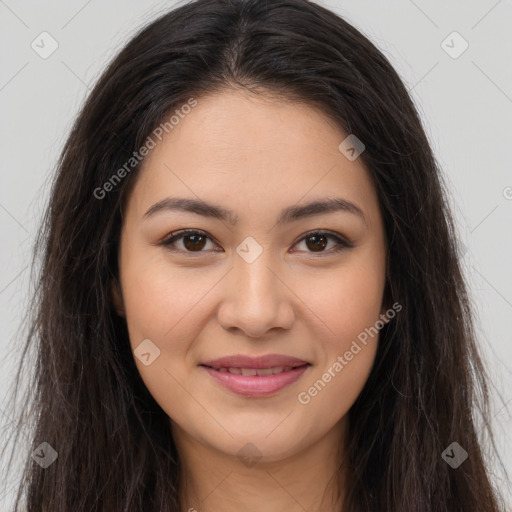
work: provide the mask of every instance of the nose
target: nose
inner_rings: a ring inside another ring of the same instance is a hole
[[[257,259],[250,264],[236,254],[233,267],[224,281],[223,300],[218,310],[218,321],[225,330],[232,332],[240,332],[250,338],[261,338],[266,336],[268,332],[274,329],[290,329],[293,324],[295,317],[293,302],[295,296],[281,275],[272,266],[277,267],[267,255],[268,251],[264,251]]]

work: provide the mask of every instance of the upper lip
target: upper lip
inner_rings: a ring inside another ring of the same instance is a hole
[[[218,369],[219,368],[232,368],[261,369],[285,366],[295,367],[309,364],[308,362],[288,355],[272,354],[254,357],[244,355],[233,355],[203,362],[201,365]]]

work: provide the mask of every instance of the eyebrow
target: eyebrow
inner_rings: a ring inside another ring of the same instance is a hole
[[[142,218],[146,219],[160,212],[172,210],[194,213],[202,216],[216,219],[227,222],[233,225],[237,223],[238,217],[234,212],[218,205],[209,203],[198,199],[186,198],[168,197],[151,206],[146,212]],[[361,208],[354,203],[341,198],[327,198],[329,199],[315,201],[304,205],[293,205],[283,209],[280,214],[276,223],[278,225],[284,225],[307,217],[336,212],[346,212],[360,217],[367,226],[367,220]]]

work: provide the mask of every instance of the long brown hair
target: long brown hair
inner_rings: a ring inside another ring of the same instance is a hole
[[[122,50],[103,73],[79,113],[59,160],[49,203],[35,247],[34,266],[41,257],[26,348],[37,353],[31,389],[17,427],[29,426],[33,451],[46,441],[58,454],[57,460],[44,469],[29,456],[15,511],[24,498],[27,512],[157,512],[180,511],[179,485],[180,467],[167,416],[142,383],[131,353],[125,320],[117,315],[112,304],[111,285],[118,277],[117,256],[123,209],[141,162],[125,167],[155,128],[190,99],[234,87],[309,103],[329,115],[346,133],[355,134],[366,146],[361,157],[370,172],[379,198],[389,250],[385,299],[388,304],[398,301],[404,309],[382,329],[375,363],[365,387],[349,413],[349,485],[343,511],[408,512],[498,512],[499,499],[486,467],[473,412],[487,416],[487,378],[477,349],[472,312],[458,258],[459,247],[442,177],[415,107],[401,79],[383,54],[365,37],[341,17],[308,0],[196,0],[171,11],[142,29]],[[441,455],[455,441],[468,453],[468,458],[455,469]]]

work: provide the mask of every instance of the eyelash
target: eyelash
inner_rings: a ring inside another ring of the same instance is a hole
[[[312,254],[327,255],[340,252],[345,249],[353,248],[353,245],[342,238],[338,235],[332,232],[324,230],[315,230],[307,233],[294,244],[295,245],[312,236],[326,236],[334,240],[337,245],[333,248],[327,251],[319,251],[316,253],[313,251],[306,251]],[[186,229],[171,233],[167,238],[166,238],[157,244],[173,252],[183,252],[189,254],[199,254],[206,251],[202,250],[194,251],[183,250],[172,247],[172,244],[178,240],[188,235],[197,235],[204,236],[213,241],[213,239],[204,232],[199,230],[191,229]]]

